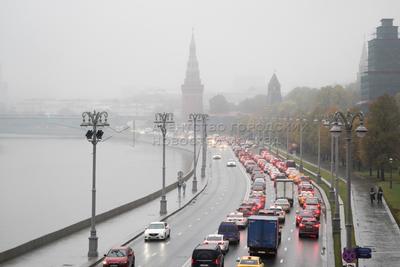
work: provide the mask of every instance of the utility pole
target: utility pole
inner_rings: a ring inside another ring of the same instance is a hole
[[[93,155],[92,178],[92,203],[91,220],[91,224],[89,240],[89,246],[88,257],[98,257],[98,239],[96,231],[95,223],[96,209],[96,147],[97,143],[101,141],[104,133],[101,129],[99,130],[98,128],[109,126],[108,121],[107,123],[108,113],[104,111],[102,112],[96,112],[95,110],[92,112],[83,112],[82,115],[83,120],[80,126],[83,127],[92,127],[92,129],[88,130],[86,134],[87,139],[93,146]]]
[[[193,138],[194,142],[194,149],[193,153],[194,157],[193,156],[194,162],[192,187],[192,191],[194,192],[197,192],[197,177],[196,173],[197,169],[196,150],[196,141],[197,143],[196,136],[196,128],[197,120],[198,122],[201,118],[202,114],[200,113],[193,113],[189,114],[189,122],[192,122],[193,124],[194,136]]]
[[[201,178],[204,178],[205,176],[206,165],[207,151],[207,124],[208,114],[201,114],[201,118],[203,123],[203,129],[202,148],[202,161],[201,174]]]
[[[173,114],[171,113],[167,113],[163,112],[165,113],[156,113],[155,116],[155,120],[154,122],[157,127],[160,128],[162,135],[163,145],[163,149],[162,176],[162,193],[160,203],[160,214],[166,214],[167,212],[167,202],[166,198],[165,181],[165,146],[166,142],[167,124],[173,123]]]

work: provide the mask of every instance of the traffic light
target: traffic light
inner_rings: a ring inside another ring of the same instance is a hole
[[[102,130],[98,130],[96,133],[96,138],[100,140],[100,138],[101,140],[104,133]]]
[[[88,130],[86,134],[86,138],[89,139],[91,139],[93,135],[93,131],[92,130]]]

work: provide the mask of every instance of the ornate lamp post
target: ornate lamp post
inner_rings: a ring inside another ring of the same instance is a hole
[[[292,119],[291,118],[287,118],[285,119],[286,123],[286,154],[287,154],[286,158],[289,159],[289,131],[291,124]]]
[[[345,219],[346,219],[346,248],[351,250],[352,246],[352,232],[353,224],[352,220],[351,199],[351,174],[352,170],[351,159],[351,145],[352,137],[351,135],[354,121],[358,118],[360,123],[360,125],[355,129],[357,136],[361,138],[365,136],[368,130],[363,124],[364,116],[362,112],[358,112],[354,114],[349,111],[345,114],[339,111],[334,114],[334,120],[341,123],[346,132],[346,138],[345,136],[346,144],[346,166],[347,194],[347,211]]]
[[[83,112],[82,115],[83,120],[80,126],[83,127],[91,127],[93,128],[87,131],[86,136],[87,140],[93,145],[93,156],[92,179],[92,201],[91,224],[89,240],[89,246],[88,257],[98,257],[98,238],[96,232],[95,224],[96,208],[96,147],[97,143],[101,141],[104,132],[99,128],[109,126],[109,123],[107,122],[108,114],[107,112],[96,112],[95,110],[92,112]]]
[[[167,113],[163,112],[165,113],[156,113],[155,116],[155,120],[154,122],[157,127],[161,130],[163,138],[163,152],[162,173],[162,193],[160,203],[160,214],[166,214],[167,212],[167,204],[165,186],[165,145],[166,141],[167,125],[171,123],[173,123],[173,114],[171,113]]]
[[[207,124],[208,114],[201,114],[201,117],[203,125],[203,129],[202,148],[202,162],[201,173],[201,177],[204,178],[205,176],[206,165],[207,151]]]
[[[335,141],[335,194],[335,209],[333,219],[333,231],[336,232],[340,232],[340,220],[339,197],[339,179],[338,174],[339,166],[339,148],[338,150],[339,144],[339,138],[341,131],[341,126],[337,121],[335,122],[334,122],[332,127],[330,130],[330,132],[333,137]]]
[[[196,141],[197,143],[196,136],[196,126],[197,122],[201,119],[203,114],[199,113],[192,113],[190,114],[189,115],[189,122],[192,122],[193,124],[194,136],[193,141],[194,139],[194,166],[193,173],[192,190],[193,192],[197,192],[197,181],[196,172],[197,168],[196,151]]]
[[[335,140],[333,135],[331,135],[331,148],[330,167],[330,171],[331,175],[330,188],[329,192],[330,194],[329,196],[331,201],[333,201],[335,197],[334,182],[334,173],[333,175],[334,167],[334,142]],[[324,126],[329,129],[331,122],[330,120],[325,120],[324,122]]]
[[[319,183],[321,183],[320,166],[320,161],[321,155],[320,157],[321,135],[321,127],[320,120],[316,119],[314,119],[314,121],[318,126],[318,162],[317,160],[318,164],[317,181]]]

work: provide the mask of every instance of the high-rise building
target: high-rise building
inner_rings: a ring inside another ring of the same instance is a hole
[[[268,85],[267,102],[268,105],[271,105],[279,103],[282,101],[281,90],[281,86],[277,77],[275,73],[274,73],[270,80]]]
[[[376,99],[376,98],[385,94],[393,95],[400,91],[400,40],[398,34],[398,26],[393,26],[393,19],[381,19],[381,25],[376,28],[376,37],[368,42],[368,64],[367,71],[361,75],[361,95],[362,101],[368,101]]]
[[[203,113],[203,95],[204,87],[200,79],[200,75],[197,57],[196,54],[196,49],[194,35],[192,32],[192,37],[190,45],[189,58],[187,65],[186,76],[183,85],[181,86],[182,94],[182,119],[183,121],[187,120],[190,113]]]
[[[365,40],[364,42],[360,59],[359,66],[359,70],[358,70],[356,83],[357,89],[361,91],[361,77],[365,75],[368,69],[368,53],[367,48]]]

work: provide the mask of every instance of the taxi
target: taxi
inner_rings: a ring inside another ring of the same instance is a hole
[[[237,267],[265,267],[265,266],[260,257],[254,256],[242,256],[242,257],[237,259],[238,265],[237,263]]]
[[[314,194],[312,192],[306,191],[301,191],[301,192],[298,197],[298,201],[300,206],[303,207],[305,203],[307,198],[314,197]]]

